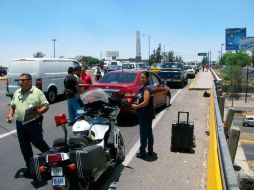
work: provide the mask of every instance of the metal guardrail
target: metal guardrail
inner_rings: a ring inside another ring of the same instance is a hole
[[[225,136],[224,131],[223,125],[220,112],[216,90],[216,81],[221,81],[215,72],[211,69],[212,74],[213,73],[215,80],[213,86],[213,91],[212,93],[213,95],[211,100],[213,104],[215,120],[215,125],[216,131],[214,134],[210,134],[210,135],[214,135],[217,140],[216,145],[217,143],[217,150],[215,153],[218,157],[220,173],[221,178],[221,182],[222,188],[218,187],[217,189],[233,190],[239,190],[239,186],[237,178],[236,173],[234,170],[227,144]],[[209,187],[209,182],[207,188],[207,189],[211,189],[211,187]],[[208,175],[208,181],[211,180]],[[212,127],[211,124],[210,122],[210,127]],[[209,161],[208,159],[208,163],[209,165]],[[209,170],[208,173],[209,175]]]

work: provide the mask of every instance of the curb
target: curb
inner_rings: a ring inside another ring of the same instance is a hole
[[[195,88],[193,87],[196,83],[196,81],[200,74],[200,72],[198,72],[198,73],[195,77],[193,81],[191,83],[189,87],[189,90],[203,90],[199,88]]]

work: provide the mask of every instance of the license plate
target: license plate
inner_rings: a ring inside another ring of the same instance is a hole
[[[62,167],[55,167],[51,168],[51,176],[63,176],[63,171]]]
[[[65,184],[65,177],[53,177],[52,180],[52,185],[55,186],[64,186]]]

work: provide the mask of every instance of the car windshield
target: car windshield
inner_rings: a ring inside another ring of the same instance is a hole
[[[185,70],[190,69],[192,69],[192,67],[190,66],[184,66],[184,68]]]
[[[179,63],[174,63],[168,62],[170,63],[166,63],[162,64],[161,68],[162,67],[163,68],[176,69],[182,69],[182,65]]]
[[[143,64],[136,64],[136,68],[145,68],[145,65]]]
[[[113,70],[120,70],[121,68],[121,66],[117,65],[110,65],[109,64],[108,69]]]
[[[122,69],[134,69],[134,67],[135,69],[134,64],[123,64],[122,67]]]
[[[114,83],[118,84],[121,83],[119,84],[123,83],[121,84],[133,83],[135,80],[137,73],[133,73],[117,72],[110,72],[105,75],[100,79],[99,83]]]

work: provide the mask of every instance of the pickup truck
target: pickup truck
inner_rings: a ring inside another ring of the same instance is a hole
[[[189,83],[188,82],[188,79],[186,71],[184,70],[184,66],[182,63],[176,62],[166,62],[162,64],[161,67],[160,71],[158,72],[158,76],[167,83],[167,85],[173,84],[177,84],[181,87],[183,88],[185,84]]]

